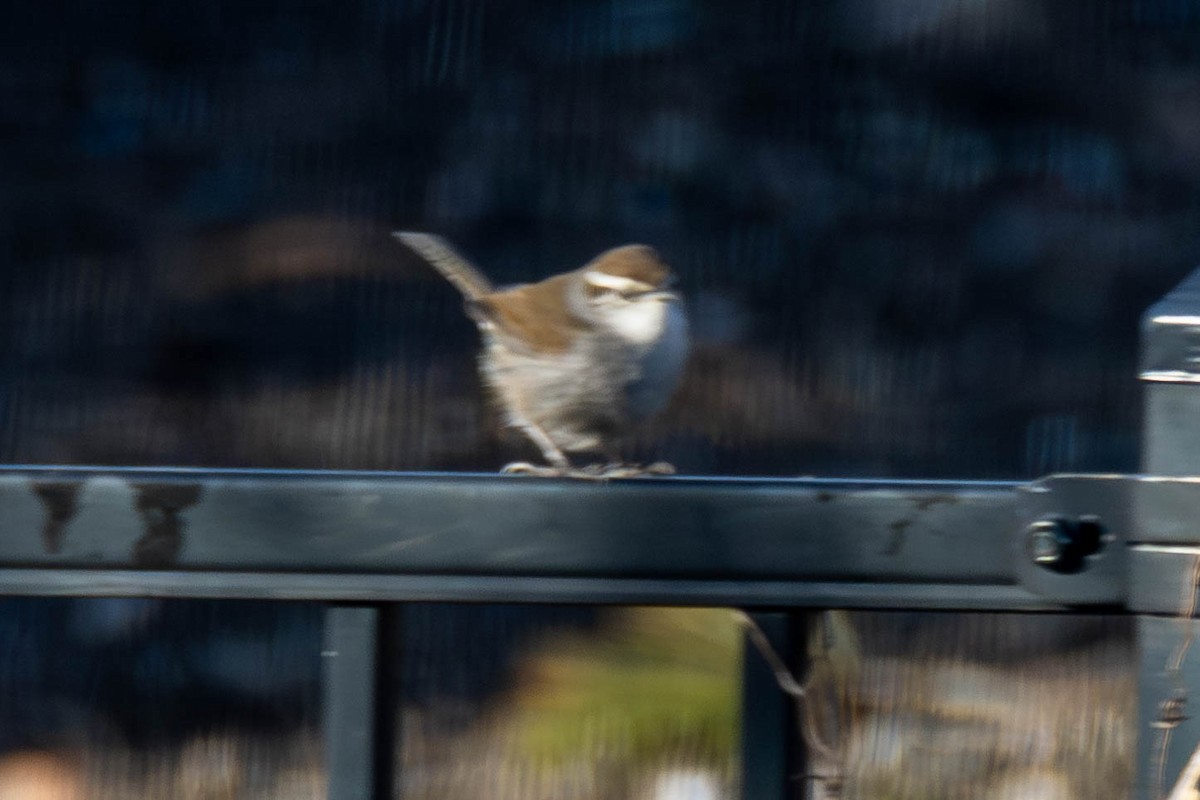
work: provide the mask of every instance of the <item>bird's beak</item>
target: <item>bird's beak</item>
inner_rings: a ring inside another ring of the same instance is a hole
[[[663,290],[648,292],[639,296],[643,299],[652,300],[656,300],[664,302],[674,302],[679,300],[679,296],[675,292]]]

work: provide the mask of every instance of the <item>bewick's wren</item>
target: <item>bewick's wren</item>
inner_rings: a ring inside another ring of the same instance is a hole
[[[440,238],[422,233],[398,232],[394,236],[426,260],[465,296],[466,311],[482,333],[481,374],[505,411],[506,423],[521,430],[536,444],[551,467],[544,468],[522,463],[508,465],[504,471],[562,475],[613,476],[674,471],[668,464],[646,470],[617,464],[613,449],[618,438],[638,422],[660,411],[670,398],[680,378],[688,350],[688,324],[677,295],[668,290],[672,275],[653,248],[631,244],[606,251],[581,268],[534,283],[499,289]],[[565,453],[600,452],[611,461],[607,467],[574,470]]]

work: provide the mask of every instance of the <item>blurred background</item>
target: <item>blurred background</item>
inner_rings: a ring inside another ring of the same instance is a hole
[[[397,227],[442,233],[499,282],[519,282],[577,266],[605,248],[632,240],[653,244],[678,271],[697,335],[692,363],[675,405],[626,444],[631,454],[702,474],[1030,477],[1058,470],[1136,470],[1140,403],[1135,377],[1138,315],[1200,261],[1200,2],[1185,0],[754,0],[736,3],[707,0],[295,0],[288,2],[77,0],[64,5],[15,0],[0,7],[0,462],[39,463],[486,470],[530,453],[498,429],[474,376],[475,335],[454,291],[387,237]],[[0,621],[0,690],[4,753],[82,753],[78,730],[104,731],[130,774],[189,756],[229,782],[156,796],[251,797],[247,775],[307,775],[316,720],[319,610],[295,606],[4,601]],[[521,695],[522,665],[555,629],[583,650],[619,648],[641,612],[418,607],[404,626],[410,731],[405,759],[477,753],[484,711]],[[994,641],[1027,641],[1030,655],[1126,635],[1105,622],[1096,637],[996,633],[997,618],[958,617],[966,646],[954,658],[991,659]],[[721,787],[735,780],[718,744],[704,756]],[[568,772],[582,798],[607,780]],[[530,784],[513,796],[577,796]],[[652,791],[631,778],[613,797]],[[264,663],[279,683],[261,684]]]
[[[1100,0],[1082,5],[1030,0],[822,0],[736,4],[691,0],[506,3],[463,0],[251,2],[8,3],[0,15],[0,166],[8,189],[0,200],[0,455],[5,461],[492,470],[510,456],[481,405],[472,360],[475,337],[452,290],[386,236],[397,227],[443,233],[499,282],[523,281],[580,265],[602,249],[631,240],[654,244],[680,273],[698,335],[694,367],[674,409],[640,437],[641,445],[695,473],[1029,476],[1060,468],[1132,469],[1139,412],[1133,376],[1138,314],[1200,260],[1200,53],[1200,5],[1182,0]]]

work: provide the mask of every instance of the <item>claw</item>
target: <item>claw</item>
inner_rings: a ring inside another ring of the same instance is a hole
[[[608,459],[608,464],[596,466],[608,477],[625,478],[631,477],[675,475],[677,471],[672,464],[660,461],[645,465],[623,461],[618,454],[612,451],[607,451],[602,454]]]
[[[618,463],[594,464],[581,468],[544,465],[536,465],[529,462],[512,462],[501,469],[501,474],[554,478],[564,478],[599,481],[654,476],[674,475],[676,471],[673,465],[665,462],[658,462],[648,465]]]
[[[621,463],[616,463],[605,465],[597,465],[600,477],[607,479],[619,479],[643,477],[673,475],[676,471],[672,464],[664,462],[656,462],[648,465]]]
[[[502,468],[501,474],[516,475],[524,475],[547,478],[567,478],[589,480],[601,480],[605,477],[592,468],[584,468],[564,467],[549,465],[537,465],[527,462],[513,462]]]
[[[560,467],[535,465],[529,462],[514,462],[504,466],[501,470],[501,474],[524,475],[530,475],[542,477],[556,477],[561,476],[568,471]]]

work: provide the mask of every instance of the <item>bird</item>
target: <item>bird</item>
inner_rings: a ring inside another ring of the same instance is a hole
[[[674,473],[674,466],[660,462],[646,467],[622,462],[615,452],[618,440],[636,425],[663,410],[680,382],[689,351],[689,325],[680,295],[672,290],[673,273],[651,246],[631,243],[606,250],[579,268],[534,282],[499,288],[439,235],[399,230],[392,235],[429,264],[463,295],[465,312],[481,333],[482,345],[479,357],[481,377],[503,412],[506,424],[519,430],[537,446],[548,465],[518,462],[507,465],[502,472],[551,476],[608,478]],[[608,462],[576,468],[567,454],[600,453]]]

